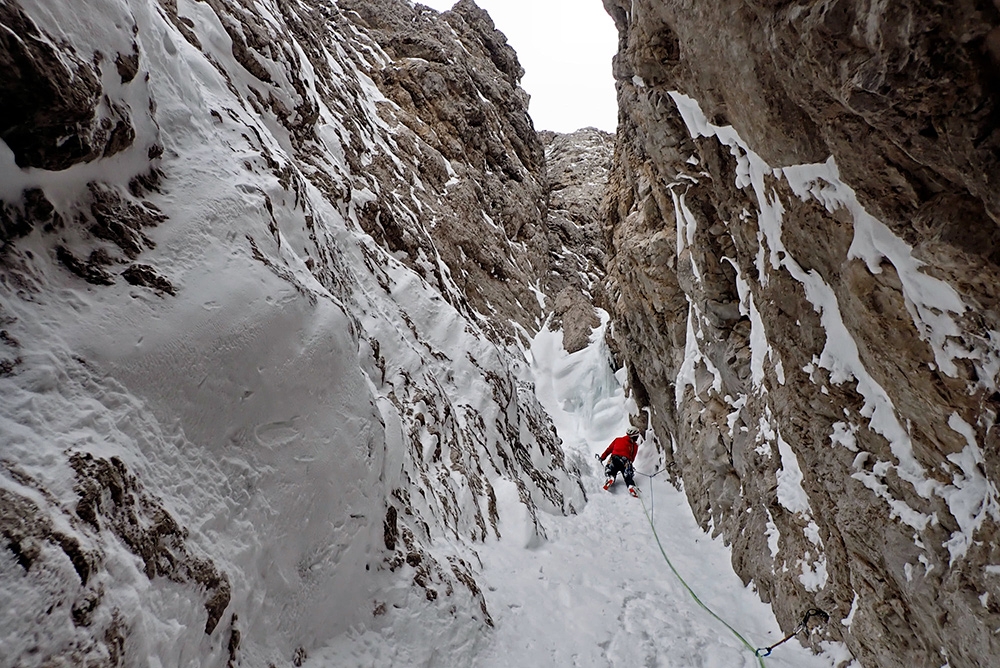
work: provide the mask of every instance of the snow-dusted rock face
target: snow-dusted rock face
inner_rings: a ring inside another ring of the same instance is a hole
[[[638,398],[648,397],[654,424],[699,520],[732,542],[734,567],[773,607],[789,632],[812,606],[831,614],[810,638],[842,638],[864,666],[982,666],[999,656],[1000,594],[998,373],[1000,369],[1000,229],[996,67],[1000,15],[991,3],[719,2],[604,0],[622,35],[615,68],[622,114],[608,210],[608,257],[616,330]]]
[[[392,128],[394,141],[408,156],[409,177],[400,180],[397,166],[389,162],[372,164],[375,178],[382,184],[396,183],[401,198],[418,200],[417,221],[412,213],[394,211],[391,200],[371,204],[360,217],[363,228],[445,294],[449,282],[454,283],[475,310],[491,317],[487,325],[501,335],[509,335],[508,319],[532,331],[537,328],[540,309],[536,294],[547,268],[545,152],[527,113],[528,98],[518,84],[523,73],[515,53],[484,11],[468,0],[456,3],[453,10],[442,14],[421,5],[411,7],[396,0],[347,0],[338,4],[349,20],[377,40],[387,57],[375,60],[365,70],[392,104],[381,104],[379,112]],[[442,262],[452,270],[447,282],[436,267]],[[423,185],[411,195],[408,190],[415,182]]]
[[[0,95],[0,535],[0,665],[300,665],[311,656],[325,665],[355,665],[366,655],[382,665],[470,664],[492,619],[476,577],[478,545],[499,535],[500,516],[521,518],[528,544],[542,533],[538,513],[573,513],[585,502],[579,481],[533,392],[520,344],[538,327],[551,279],[544,146],[530,126],[516,58],[484,13],[465,0],[443,16],[405,2],[118,0],[90,3],[13,0],[0,4]]]
[[[541,133],[546,152],[548,183],[548,210],[547,225],[552,271],[549,275],[546,292],[555,296],[550,327],[563,330],[563,347],[569,352],[578,351],[587,345],[593,329],[600,323],[594,307],[607,309],[604,287],[605,272],[601,220],[601,211],[614,149],[614,135],[592,128],[585,128],[571,133],[563,134],[546,131]]]

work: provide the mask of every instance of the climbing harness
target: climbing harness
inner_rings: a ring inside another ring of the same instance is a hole
[[[795,628],[792,632],[779,641],[765,648],[758,648],[755,652],[758,657],[764,657],[769,656],[774,648],[786,642],[802,631],[806,630],[809,619],[814,616],[822,618],[824,623],[829,622],[829,615],[825,612],[817,608],[811,608],[806,614],[803,619]]]
[[[640,497],[644,512],[650,525],[654,537],[661,553],[670,569],[697,604],[728,629],[739,639],[744,646],[754,654],[760,668],[766,668],[764,658],[770,655],[774,648],[786,642],[802,631],[807,629],[808,620],[812,617],[821,617],[825,623],[829,621],[829,615],[818,608],[812,608],[807,612],[802,621],[791,633],[781,640],[768,647],[762,648],[756,648],[752,645],[733,627],[707,606],[698,596],[677,570],[667,555],[654,524],[652,512],[654,497],[652,487],[652,478],[666,470],[664,469],[652,474],[636,472],[650,478],[650,507],[647,511],[645,501]]]

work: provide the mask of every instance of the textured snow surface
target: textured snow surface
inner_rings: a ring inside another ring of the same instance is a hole
[[[51,240],[37,231],[17,243],[31,253],[20,281],[0,285],[5,330],[20,342],[18,372],[0,378],[1,487],[32,501],[62,530],[100,558],[89,583],[81,583],[66,557],[44,542],[50,570],[22,567],[7,549],[0,550],[0,597],[0,666],[23,665],[83,644],[89,631],[72,623],[68,603],[46,615],[49,601],[87,587],[104,592],[92,626],[99,629],[116,611],[127,628],[126,655],[153,666],[226,666],[229,628],[239,629],[242,665],[287,665],[297,650],[362,645],[364,637],[397,638],[394,659],[358,665],[468,665],[489,631],[481,606],[457,574],[478,570],[477,543],[489,529],[490,482],[506,500],[505,514],[530,517],[528,508],[560,514],[585,505],[581,487],[540,443],[537,431],[546,429],[521,350],[498,347],[468,318],[361,232],[356,213],[374,193],[353,185],[347,151],[362,151],[362,164],[380,150],[392,150],[391,131],[376,114],[377,90],[340,52],[326,54],[343,79],[329,83],[351,103],[355,126],[317,97],[323,143],[311,146],[311,155],[345,199],[333,202],[302,175],[290,134],[274,116],[247,101],[271,94],[295,107],[283,62],[261,61],[274,82],[264,87],[234,60],[229,37],[209,5],[181,0],[177,10],[197,34],[206,54],[185,40],[155,2],[110,0],[94,10],[94,24],[57,15],[76,6],[25,1],[27,11],[81,52],[129,50],[116,36],[137,26],[141,72],[117,101],[130,107],[139,135],[153,134],[163,147],[164,191],[148,195],[169,220],[144,232],[156,243],[140,260],[159,269],[178,290],[175,297],[125,283],[96,288],[69,274],[52,258]],[[70,523],[77,500],[70,453],[118,458],[186,532],[186,547],[194,557],[208,559],[229,578],[233,594],[217,630],[206,636],[205,594],[197,586],[145,575],[141,561],[113,534]],[[38,186],[58,210],[71,208],[94,178],[121,185],[150,166],[144,150],[134,150],[55,173],[18,169],[8,148],[0,142],[0,182],[5,197]],[[428,588],[415,585],[417,567],[405,561],[390,570],[384,538],[385,507],[405,489],[412,514],[398,513],[426,567]],[[275,4],[262,1],[255,9],[277,22]],[[522,526],[528,542],[542,528],[528,519]],[[536,482],[527,469],[546,472]]]
[[[579,515],[567,517],[545,516],[545,539],[535,532],[513,485],[497,485],[501,539],[489,539],[480,551],[486,596],[496,627],[483,637],[458,624],[443,632],[460,653],[434,651],[438,630],[388,626],[377,632],[356,629],[310,657],[307,667],[350,666],[475,666],[479,668],[508,668],[512,666],[651,666],[667,668],[748,668],[759,665],[750,651],[695,603],[670,571],[659,552],[640,501],[629,497],[620,481],[609,493],[600,488],[604,472],[593,456],[624,431],[628,411],[636,409],[611,368],[603,337],[607,316],[588,349],[569,355],[562,349],[561,334],[543,331],[533,341],[530,358],[539,398],[552,415],[569,458],[590,474],[583,479],[590,500]],[[659,476],[651,479],[638,475],[639,483],[669,557],[701,599],[752,642],[764,647],[784,637],[768,607],[731,571],[729,549],[697,527],[684,496]],[[766,661],[767,667],[815,668],[841,666],[851,658],[842,646],[829,644],[824,655],[816,657],[793,641],[780,646]],[[661,462],[653,442],[642,442],[636,470],[653,474]]]

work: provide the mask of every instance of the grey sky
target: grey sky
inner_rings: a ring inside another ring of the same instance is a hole
[[[521,85],[531,96],[530,110],[536,129],[566,132],[588,126],[594,126],[607,131],[615,131],[617,123],[617,108],[611,62],[617,46],[617,33],[612,20],[605,12],[601,0],[476,0],[477,4],[489,12],[497,28],[504,33],[515,50],[526,72]],[[416,0],[441,11],[450,9],[456,0]]]

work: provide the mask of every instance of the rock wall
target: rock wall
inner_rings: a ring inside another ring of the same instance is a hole
[[[594,306],[607,310],[606,293],[604,288],[605,266],[601,228],[601,210],[613,154],[614,135],[592,128],[585,128],[566,135],[547,131],[540,134],[546,149],[548,185],[548,208],[547,227],[549,253],[552,269],[543,280],[544,292],[555,299],[546,305],[552,314],[549,324],[552,329],[563,329],[563,347],[570,353],[587,346],[593,329],[600,323]]]
[[[19,604],[0,610],[0,665],[137,665],[153,655],[165,665],[301,665],[310,655],[333,666],[357,662],[359,648],[379,646],[380,631],[423,638],[407,657],[428,666],[440,651],[457,664],[471,664],[493,621],[476,577],[481,543],[499,538],[504,512],[527,541],[544,537],[541,513],[574,513],[586,502],[578,477],[533,392],[520,344],[541,325],[556,288],[587,287],[577,262],[560,274],[550,247],[566,226],[549,228],[545,148],[527,115],[517,58],[482,10],[465,0],[443,16],[405,0],[338,2],[111,0],[96,5],[20,0],[0,4],[0,91],[7,103],[0,115],[0,589]]]
[[[996,67],[1000,14],[992,3],[850,2],[604,0],[621,33],[615,67],[621,115],[605,229],[616,331],[638,397],[648,400],[657,434],[700,522],[733,544],[733,567],[773,608],[788,632],[816,606],[831,616],[799,638],[815,647],[825,638],[843,639],[863,666],[981,666],[1000,655],[994,630],[1000,622],[998,529],[1000,318],[1000,226]]]
[[[394,130],[394,141],[416,156],[416,175],[433,197],[422,197],[421,221],[406,220],[374,201],[364,213],[361,225],[392,252],[402,252],[418,273],[427,259],[436,257],[452,270],[449,276],[474,309],[501,324],[494,333],[509,336],[505,322],[510,319],[531,330],[537,327],[541,311],[530,287],[548,266],[546,226],[546,183],[544,150],[527,113],[528,95],[518,86],[523,71],[512,48],[495,28],[488,14],[469,0],[458,1],[451,11],[441,14],[426,7],[389,0],[367,2],[353,1],[339,3],[347,18],[375,39],[386,55],[364,68],[391,103],[380,106],[380,113]],[[373,177],[384,188],[397,184],[395,165],[376,163]],[[447,291],[441,277],[428,277]],[[428,236],[421,240],[418,229],[426,227]]]

